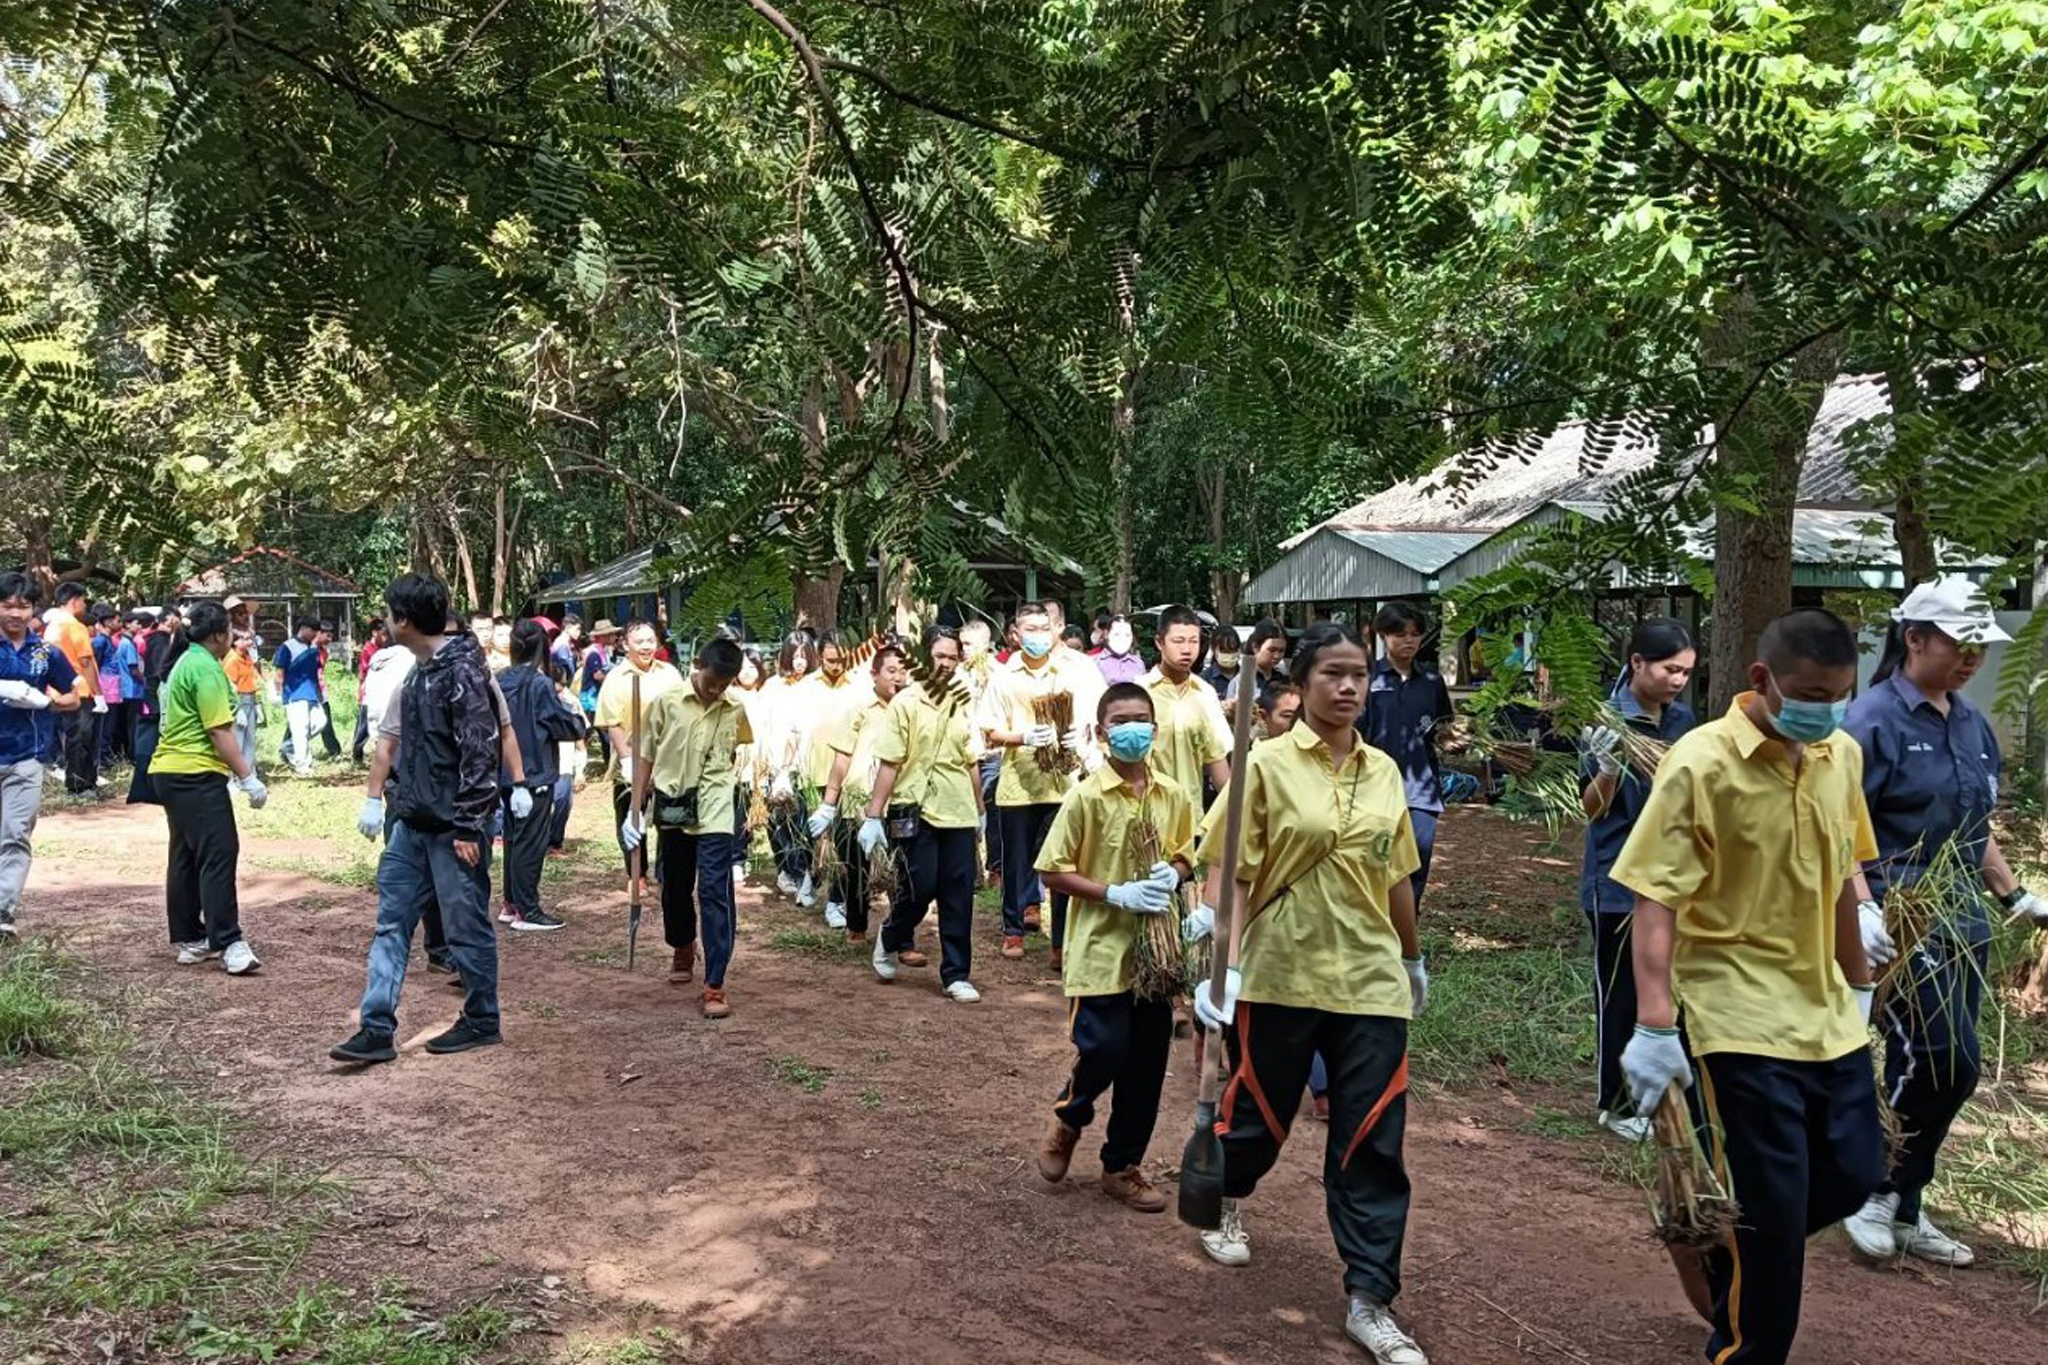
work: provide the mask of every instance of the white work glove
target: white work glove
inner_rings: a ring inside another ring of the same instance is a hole
[[[1211,937],[1215,931],[1216,909],[1204,901],[1184,917],[1182,927],[1183,940],[1187,943],[1194,943]]]
[[[1073,739],[1071,734],[1078,734],[1078,731],[1071,733],[1067,746],[1070,751],[1076,754],[1085,773],[1093,774],[1107,762],[1107,756],[1102,747],[1091,742]]]
[[[1429,976],[1425,959],[1419,956],[1415,958],[1403,958],[1402,962],[1408,976],[1411,990],[1411,1018],[1420,1018],[1427,1007],[1429,996]]]
[[[110,709],[103,695],[95,695],[93,699],[92,710],[94,714],[105,714]]]
[[[1649,1028],[1638,1024],[1621,1057],[1621,1065],[1639,1117],[1649,1117],[1672,1083],[1680,1083],[1687,1087],[1693,1085],[1693,1073],[1677,1030]]]
[[[1234,1021],[1242,980],[1241,969],[1232,966],[1226,970],[1223,999],[1220,1003],[1213,998],[1211,981],[1207,977],[1196,983],[1192,996],[1192,1006],[1197,1019],[1208,1029],[1220,1029]]]
[[[1581,733],[1580,740],[1586,756],[1594,762],[1600,776],[1613,777],[1619,774],[1621,767],[1618,751],[1621,741],[1619,732],[1608,726],[1586,726]]]
[[[1110,905],[1135,914],[1152,914],[1165,912],[1170,904],[1170,895],[1155,882],[1148,880],[1135,880],[1108,886],[1106,900]]]
[[[813,838],[821,837],[832,825],[836,819],[838,812],[836,804],[823,801],[809,817],[807,824],[809,835]]]
[[[1873,1010],[1875,986],[1871,985],[1858,985],[1852,984],[1851,988],[1855,995],[1856,1004],[1860,1020],[1867,1029],[1870,1024]]]
[[[375,841],[383,832],[385,813],[384,801],[380,798],[366,796],[358,816],[357,829],[366,840]]]
[[[620,840],[625,850],[629,853],[638,848],[645,839],[645,819],[642,813],[629,813],[620,826]]]
[[[2013,904],[2008,913],[2009,922],[2031,921],[2034,926],[2048,928],[2048,903],[2033,893],[2022,889],[2019,899]]]
[[[523,820],[531,815],[533,808],[533,793],[525,786],[516,786],[511,790],[509,804],[511,818],[515,820]]]
[[[11,680],[0,683],[0,703],[19,709],[39,710],[47,708],[51,703],[45,689],[24,681]]]
[[[246,795],[252,810],[261,810],[267,801],[267,787],[256,773],[252,771],[246,778],[236,779],[234,785]]]
[[[1882,967],[1890,963],[1897,955],[1897,947],[1886,927],[1882,910],[1874,899],[1866,899],[1859,903],[1858,913],[1862,942],[1866,957],[1872,967]]]
[[[863,819],[857,834],[857,842],[863,854],[870,857],[887,842],[887,835],[882,821],[878,817],[868,816]]]
[[[1059,742],[1058,732],[1049,724],[1040,724],[1029,727],[1022,732],[1022,747],[1036,749],[1051,747]]]
[[[1163,860],[1154,864],[1148,871],[1144,880],[1159,887],[1170,896],[1180,888],[1180,878],[1177,869],[1169,862]]]
[[[794,800],[795,793],[793,775],[789,770],[777,773],[771,783],[769,794],[770,800],[780,803]]]

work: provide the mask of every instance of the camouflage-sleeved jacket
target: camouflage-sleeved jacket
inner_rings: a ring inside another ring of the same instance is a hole
[[[392,780],[395,790],[387,793],[393,816],[419,832],[453,831],[460,839],[483,840],[499,803],[500,742],[498,717],[481,648],[467,632],[452,637],[433,655],[412,670],[400,692],[402,739]]]

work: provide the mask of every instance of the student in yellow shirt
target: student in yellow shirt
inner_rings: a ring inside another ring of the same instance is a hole
[[[1064,1179],[1081,1132],[1091,1123],[1098,1098],[1113,1089],[1115,1099],[1101,1153],[1101,1188],[1111,1198],[1139,1212],[1161,1212],[1167,1200],[1142,1174],[1141,1164],[1155,1125],[1174,1027],[1173,1000],[1138,997],[1130,984],[1140,916],[1170,912],[1175,891],[1191,869],[1195,808],[1186,792],[1150,775],[1146,761],[1155,735],[1151,697],[1143,688],[1126,681],[1105,688],[1097,707],[1096,726],[1108,737],[1109,761],[1081,782],[1063,803],[1040,852],[1037,869],[1050,889],[1070,897],[1064,975],[1070,1034],[1078,1054],[1037,1155],[1040,1174],[1050,1182]],[[1139,819],[1148,819],[1159,834],[1161,861],[1142,859],[1135,844]]]
[[[909,894],[894,908],[878,936],[872,962],[879,980],[894,981],[898,965],[919,965],[923,956],[913,957],[915,930],[936,900],[942,951],[941,978],[944,995],[957,1002],[974,1003],[981,998],[971,981],[973,895],[977,878],[977,832],[981,817],[977,762],[973,752],[969,702],[964,690],[951,684],[962,657],[956,630],[936,624],[925,631],[924,646],[936,679],[933,688],[921,682],[902,691],[889,706],[874,748],[878,771],[857,838],[862,855],[869,856],[896,835],[883,824],[907,823],[913,833],[898,842],[908,874]]]
[[[609,670],[598,695],[592,724],[608,738],[616,766],[613,771],[614,824],[623,824],[629,811],[631,788],[634,778],[631,751],[634,717],[632,713],[632,679],[640,678],[640,706],[644,715],[662,695],[683,685],[683,677],[671,664],[656,658],[660,640],[654,624],[644,620],[629,621],[623,633],[626,655]],[[631,853],[621,845],[629,871],[632,865]]]
[[[704,950],[703,1016],[711,1020],[731,1014],[724,983],[734,944],[736,914],[730,870],[742,847],[735,833],[735,751],[753,738],[744,709],[725,694],[743,665],[741,650],[730,639],[709,641],[699,653],[686,687],[666,691],[645,710],[644,750],[635,765],[635,790],[642,806],[637,820],[630,810],[621,827],[621,843],[629,852],[643,841],[650,823],[658,833],[664,937],[674,953],[669,981],[679,984],[692,980],[701,909]]]
[[[1769,624],[1748,674],[1755,690],[1740,695],[1722,718],[1694,729],[1671,746],[1610,876],[1635,894],[1632,937],[1638,1025],[1620,1060],[1639,1113],[1649,1114],[1672,1084],[1692,1084],[1687,1045],[1697,1061],[1714,1162],[1743,1211],[1737,1230],[1707,1258],[1715,1312],[1707,1353],[1714,1365],[1783,1365],[1790,1353],[1798,1323],[1807,1237],[1857,1211],[1886,1174],[1867,1033],[1872,995],[1854,881],[1860,863],[1877,855],[1862,785],[1863,754],[1851,737],[1838,732],[1856,676],[1856,638],[1832,613],[1805,608]]]
[[[1002,755],[993,813],[1005,854],[1002,903],[1003,933],[1002,957],[1023,958],[1025,934],[1038,931],[1044,893],[1034,864],[1063,799],[1073,786],[1073,775],[1047,771],[1040,765],[1040,753],[1064,748],[1077,755],[1091,752],[1089,730],[1103,686],[1100,671],[1085,654],[1058,646],[1046,605],[1028,601],[1017,610],[1022,654],[1010,666],[993,674],[981,707],[981,728],[988,746]],[[1035,718],[1034,702],[1061,693],[1072,697],[1074,724],[1065,735]]]
[[[864,701],[842,716],[828,743],[819,746],[834,759],[821,785],[822,798],[808,825],[812,838],[831,836],[841,864],[828,891],[828,925],[832,908],[840,911],[837,926],[847,929],[849,942],[865,942],[869,918],[868,863],[856,840],[859,824],[850,811],[846,819],[839,818],[841,800],[847,800],[855,812],[863,810],[877,770],[873,751],[891,702],[909,681],[903,647],[892,642],[878,649],[871,663],[872,691],[862,690]]]
[[[800,702],[805,718],[801,762],[809,786],[823,796],[839,755],[832,742],[848,719],[862,712],[874,697],[869,675],[860,675],[850,668],[851,654],[833,632],[825,632],[817,638],[818,669],[806,680]],[[826,886],[814,888],[825,896],[824,919],[828,929],[846,929],[846,874],[852,863],[843,862],[840,870]],[[814,811],[807,823],[812,841],[836,827],[836,819],[819,822]],[[847,831],[847,847],[852,848],[853,830]],[[865,936],[865,905],[860,938]],[[810,904],[800,895],[799,904]],[[860,889],[865,896],[864,877]]]
[[[1156,630],[1157,665],[1138,680],[1154,700],[1157,730],[1150,767],[1200,802],[1206,777],[1211,787],[1219,791],[1228,780],[1228,729],[1214,688],[1192,671],[1202,647],[1202,619],[1190,608],[1172,605],[1160,614]]]
[[[786,635],[776,660],[775,673],[762,686],[749,713],[755,724],[757,765],[766,784],[769,810],[768,839],[777,870],[777,889],[806,910],[816,904],[809,842],[804,836],[808,813],[797,779],[808,738],[818,714],[812,681],[816,652],[810,631],[800,628]]]
[[[1226,1165],[1222,1227],[1201,1237],[1208,1256],[1229,1267],[1251,1260],[1240,1208],[1274,1164],[1294,1120],[1316,1054],[1328,1064],[1330,1110],[1323,1173],[1330,1227],[1345,1268],[1346,1333],[1383,1365],[1428,1365],[1425,1355],[1396,1323],[1388,1307],[1397,1295],[1410,1187],[1404,1164],[1408,1023],[1428,1002],[1428,976],[1418,947],[1411,873],[1420,864],[1400,771],[1391,759],[1359,738],[1355,725],[1366,696],[1372,661],[1363,642],[1348,626],[1323,622],[1302,638],[1292,676],[1304,692],[1301,718],[1288,733],[1259,745],[1245,761],[1243,825],[1235,890],[1242,914],[1220,1003],[1205,982],[1194,991],[1195,1012],[1209,1028],[1222,1028],[1234,1071],[1218,1111]],[[1200,854],[1213,868],[1221,863],[1225,821],[1211,815]],[[1188,917],[1189,938],[1213,931],[1206,906]]]

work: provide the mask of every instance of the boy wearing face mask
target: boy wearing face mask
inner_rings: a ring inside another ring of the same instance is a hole
[[[1142,1175],[1141,1164],[1155,1124],[1175,1021],[1172,1000],[1140,998],[1132,989],[1132,961],[1141,915],[1168,913],[1180,882],[1190,874],[1194,828],[1193,801],[1178,785],[1152,776],[1146,763],[1154,735],[1152,698],[1144,687],[1120,682],[1102,692],[1096,722],[1108,739],[1109,761],[1082,781],[1063,803],[1036,862],[1048,888],[1070,897],[1063,978],[1077,1058],[1058,1100],[1038,1154],[1039,1173],[1051,1183],[1064,1179],[1080,1134],[1092,1121],[1097,1100],[1113,1089],[1114,1100],[1101,1153],[1101,1187],[1107,1196],[1138,1212],[1160,1212],[1168,1201]],[[1159,831],[1162,862],[1143,863],[1137,850],[1136,827],[1142,817]]]
[[[1789,1357],[1797,1327],[1807,1237],[1859,1210],[1886,1173],[1867,1035],[1873,990],[1859,919],[1855,874],[1878,853],[1862,785],[1863,753],[1839,727],[1856,677],[1856,638],[1832,613],[1808,608],[1781,616],[1766,628],[1749,675],[1755,690],[1737,697],[1725,716],[1679,738],[1660,765],[1650,795],[1610,875],[1634,893],[1633,962],[1638,1001],[1637,1028],[1620,1061],[1639,1114],[1650,1114],[1670,1085],[1694,1082],[1687,1046],[1700,1065],[1700,1095],[1710,1127],[1709,1154],[1744,1211],[1739,1228],[1706,1261],[1715,1306],[1708,1355],[1717,1362],[1778,1365]],[[1685,1008],[1685,1037],[1677,1030],[1679,999]]]

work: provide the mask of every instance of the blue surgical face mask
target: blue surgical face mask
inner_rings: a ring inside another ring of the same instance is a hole
[[[1771,676],[1772,689],[1778,693],[1780,708],[1773,716],[1773,725],[1783,737],[1798,743],[1815,743],[1826,739],[1838,729],[1844,720],[1849,704],[1847,699],[1830,702],[1814,702],[1797,700],[1786,697],[1776,678]]]
[[[1021,644],[1024,654],[1033,659],[1041,659],[1049,655],[1053,647],[1053,636],[1048,632],[1026,632],[1021,638]]]
[[[1146,758],[1154,740],[1154,725],[1150,722],[1124,722],[1110,726],[1107,733],[1108,748],[1113,757],[1124,762],[1139,762]]]

